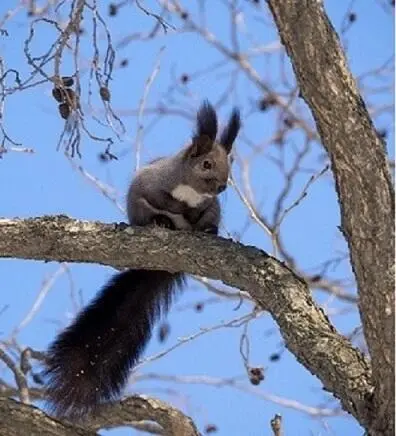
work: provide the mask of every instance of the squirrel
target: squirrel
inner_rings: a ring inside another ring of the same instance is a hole
[[[137,362],[151,336],[153,326],[157,318],[168,310],[175,295],[183,286],[185,277],[183,273],[138,269],[129,269],[114,275],[90,304],[80,312],[72,324],[60,333],[48,348],[44,372],[46,379],[46,398],[51,412],[58,416],[81,419],[87,414],[94,413],[101,405],[115,400],[126,383],[130,371]],[[191,143],[174,156],[157,159],[138,171],[130,186],[127,197],[127,212],[130,225],[142,226],[157,225],[176,230],[202,231],[217,235],[221,214],[218,195],[226,189],[230,166],[230,153],[241,125],[239,109],[234,108],[227,124],[216,142],[218,126],[216,111],[206,100],[197,111],[196,128]]]

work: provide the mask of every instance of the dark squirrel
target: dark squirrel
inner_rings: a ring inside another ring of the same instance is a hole
[[[129,269],[114,276],[90,303],[64,331],[60,333],[49,347],[45,366],[47,400],[54,415],[72,418],[81,418],[88,413],[92,413],[102,404],[115,400],[126,383],[130,371],[137,362],[151,336],[153,326],[157,318],[168,310],[173,298],[184,282],[184,274],[140,269]],[[209,103],[205,102],[198,111],[196,129],[191,144],[172,157],[158,159],[139,171],[130,185],[127,202],[128,218],[131,225],[144,226],[154,224],[170,228],[217,233],[221,215],[220,206],[217,195],[226,189],[230,166],[229,156],[240,127],[240,112],[235,108],[217,143],[217,113]]]

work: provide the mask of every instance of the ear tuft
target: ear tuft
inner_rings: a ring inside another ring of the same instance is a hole
[[[194,158],[208,153],[212,150],[213,146],[213,140],[212,140],[206,135],[201,135],[203,136],[196,137],[193,139],[193,143],[191,144],[187,150],[187,156],[191,158]]]
[[[212,105],[206,100],[205,100],[198,111],[197,116],[196,132],[194,136],[194,139],[198,138],[202,136],[206,136],[213,141],[216,139],[218,125],[217,122],[217,116],[215,111]]]
[[[228,123],[224,129],[221,135],[220,139],[220,143],[226,150],[228,155],[231,152],[232,146],[237,136],[241,126],[240,112],[238,108],[234,108]]]

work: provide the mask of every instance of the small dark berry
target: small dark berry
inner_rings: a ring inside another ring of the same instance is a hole
[[[111,97],[109,89],[106,87],[102,86],[100,89],[100,95],[103,100],[109,102]]]
[[[250,368],[249,373],[250,371],[250,374],[261,379],[264,379],[263,371],[262,368]]]
[[[356,21],[357,17],[356,13],[352,12],[350,14],[349,12],[348,18],[350,23],[352,23]]]
[[[249,378],[250,382],[254,385],[259,385],[261,381],[265,380],[264,379],[264,373],[262,368],[249,368]]]
[[[116,16],[118,11],[118,8],[116,4],[112,3],[110,3],[109,8],[109,16]]]
[[[189,17],[188,13],[184,12],[182,12],[180,16],[181,16],[181,19],[185,20]]]
[[[189,80],[189,76],[187,74],[183,74],[180,79],[183,84],[186,84]]]
[[[322,278],[323,277],[319,274],[316,275],[315,275],[311,278],[311,282],[319,282]]]
[[[261,380],[258,378],[253,376],[252,375],[249,379],[251,383],[252,384],[256,386],[260,384]]]
[[[122,67],[126,67],[127,66],[129,62],[128,59],[124,59],[120,62],[120,66]]]

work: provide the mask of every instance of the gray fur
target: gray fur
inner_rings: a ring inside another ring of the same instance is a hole
[[[214,227],[218,227],[220,219],[220,208],[217,196],[226,188],[230,167],[229,154],[232,146],[230,135],[222,134],[228,141],[226,145],[218,143],[212,134],[217,122],[216,114],[212,106],[205,102],[197,114],[197,132],[204,133],[194,137],[190,145],[173,156],[156,160],[138,172],[131,185],[128,194],[128,217],[131,224],[144,226],[152,222],[155,215],[163,215],[169,218],[176,229],[205,231]],[[234,127],[232,137],[232,143],[235,139],[240,124],[238,111],[234,110],[231,120]],[[206,133],[204,121],[209,124],[212,138]]]

